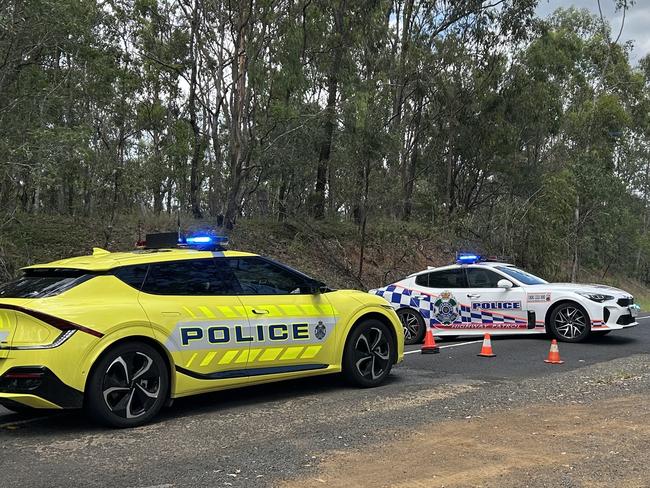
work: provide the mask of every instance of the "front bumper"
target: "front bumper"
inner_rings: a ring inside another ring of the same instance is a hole
[[[83,404],[83,393],[67,385],[56,376],[51,370],[43,366],[19,366],[8,369],[0,377],[0,403],[10,408],[15,403],[35,408],[81,408]]]
[[[606,305],[603,309],[603,320],[601,321],[596,320],[592,322],[592,330],[619,330],[636,326],[638,325],[635,314],[632,309],[634,307],[638,314],[638,309],[636,305],[625,306],[625,307],[617,305]]]

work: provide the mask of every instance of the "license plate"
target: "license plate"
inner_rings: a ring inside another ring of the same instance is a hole
[[[630,305],[629,308],[630,315],[633,317],[637,317],[639,312],[640,307],[637,305]]]

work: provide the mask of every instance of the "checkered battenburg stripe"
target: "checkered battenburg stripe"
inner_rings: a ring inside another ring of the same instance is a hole
[[[435,308],[434,303],[438,297],[426,295],[420,292],[393,285],[387,287],[376,290],[375,293],[385,299],[396,309],[407,306],[418,310],[424,319],[434,324],[440,323],[434,316]],[[527,326],[527,321],[526,319],[507,316],[493,312],[473,310],[468,306],[459,304],[460,315],[456,322],[465,323],[481,322],[483,324],[501,323],[506,324],[514,324]]]

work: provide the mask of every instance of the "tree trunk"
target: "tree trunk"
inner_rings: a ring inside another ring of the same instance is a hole
[[[575,208],[574,213],[574,230],[573,247],[572,258],[571,275],[570,280],[572,283],[576,283],[579,270],[579,240],[580,234],[579,230],[580,218],[580,207],[579,209],[580,201],[579,196],[576,196]]]
[[[336,102],[338,86],[338,76],[341,57],[341,49],[336,47],[333,66],[328,81],[328,97],[325,112],[325,121],[323,127],[323,137],[319,153],[312,216],[317,219],[324,219],[325,207],[325,193],[329,166],[336,113]]]
[[[414,133],[411,154],[407,161],[404,162],[403,168],[403,208],[402,217],[404,221],[409,221],[412,213],[412,204],[414,189],[414,185],[419,154],[420,125],[423,106],[422,99],[423,98],[419,97],[413,123],[413,129]]]
[[[346,8],[346,0],[340,0],[337,10],[333,14],[336,33],[338,39],[333,51],[332,63],[329,74],[327,84],[328,96],[326,106],[317,170],[315,190],[313,199],[312,216],[317,219],[324,219],[325,209],[325,196],[330,160],[333,136],[336,120],[336,105],[339,83],[339,77],[346,35],[344,23],[344,15]]]
[[[189,196],[192,215],[198,219],[202,218],[199,190],[200,190],[200,172],[199,167],[201,156],[201,137],[200,130],[197,119],[196,94],[197,88],[198,64],[196,53],[199,41],[199,1],[195,0],[192,13],[190,40],[190,52],[191,70],[188,103],[188,107],[193,135],[193,149],[190,164],[190,187]]]
[[[248,149],[246,140],[248,95],[247,78],[248,61],[247,46],[250,21],[250,13],[246,2],[242,0],[239,5],[237,21],[235,26],[237,34],[235,45],[235,58],[232,64],[232,76],[234,81],[230,99],[230,109],[231,121],[229,145],[230,152],[229,159],[230,172],[229,179],[229,188],[224,219],[226,228],[233,228],[240,212],[241,200],[241,192],[244,176],[243,167]]]

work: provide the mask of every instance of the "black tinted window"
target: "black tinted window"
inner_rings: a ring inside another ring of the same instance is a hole
[[[429,286],[429,275],[432,273],[424,273],[426,274],[421,274],[416,276],[415,281],[416,284],[422,286]]]
[[[31,270],[26,270],[23,276],[15,280],[0,286],[0,298],[43,298],[57,295],[64,292],[81,283],[90,279],[93,275],[84,270],[68,269],[35,269]]]
[[[261,258],[238,258],[238,259],[225,259],[235,275],[238,282],[241,287],[241,293],[247,295],[269,295],[299,293],[306,291],[305,285],[308,278],[300,275],[274,263]]]
[[[455,269],[452,269],[427,273],[427,285],[421,285],[423,286],[427,286],[431,288],[464,288],[467,286],[465,278],[465,274],[463,268],[459,268]],[[419,276],[425,276],[424,274]]]
[[[142,285],[147,274],[148,269],[149,265],[138,265],[134,266],[128,266],[116,269],[114,272],[115,276],[125,283],[139,290],[141,289]]]
[[[488,269],[468,268],[467,271],[468,280],[470,288],[498,288],[497,284],[499,280],[504,279],[502,276]]]
[[[161,295],[231,295],[239,292],[239,287],[228,267],[217,265],[213,259],[202,259],[150,264],[142,292]]]

